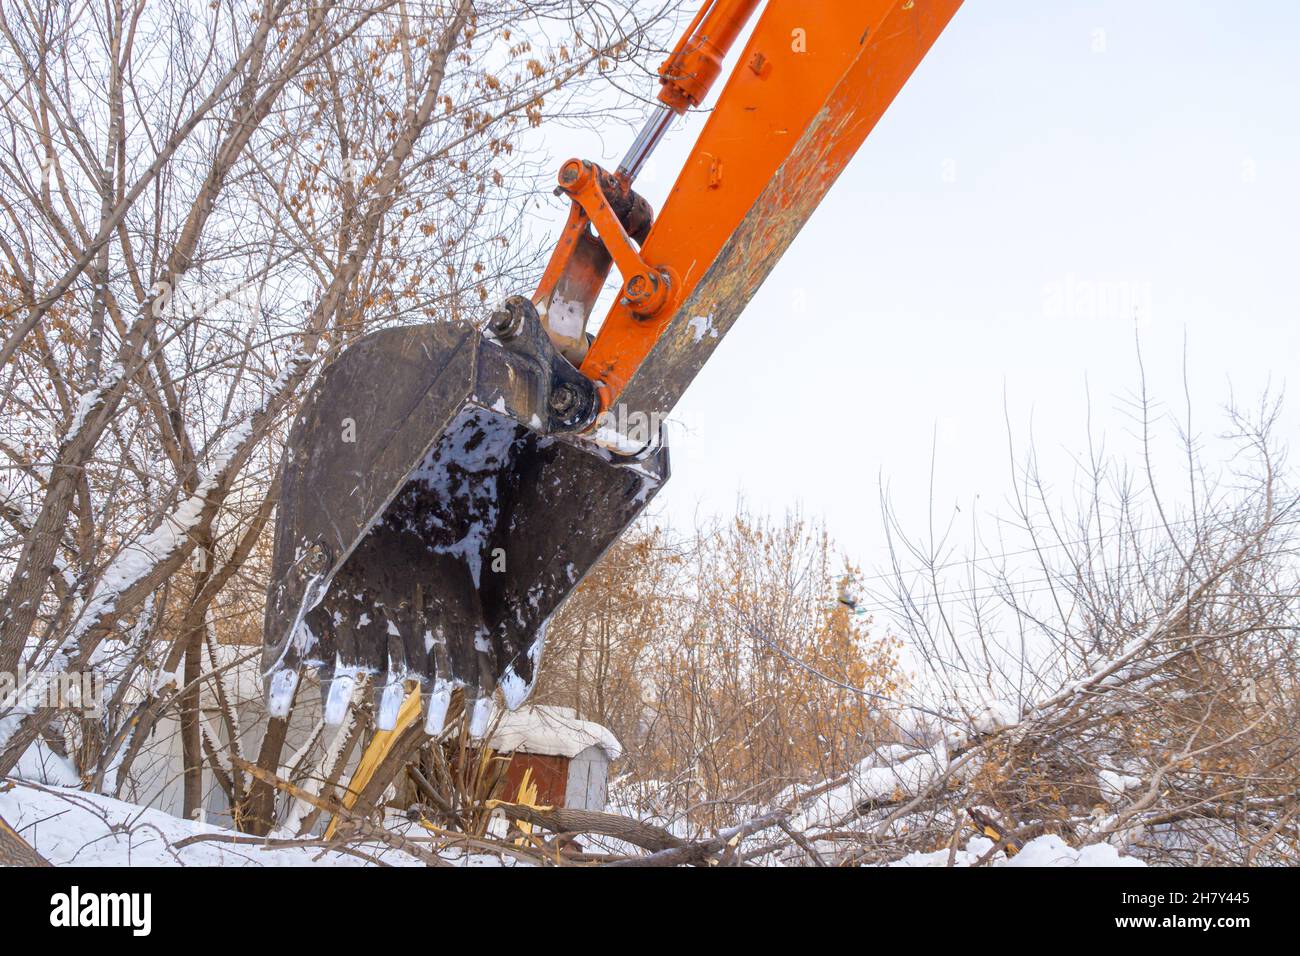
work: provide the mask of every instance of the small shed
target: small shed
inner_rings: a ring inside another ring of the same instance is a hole
[[[572,708],[538,705],[526,706],[502,715],[488,744],[498,753],[513,755],[504,780],[503,795],[508,801],[515,798],[526,771],[531,770],[531,780],[537,787],[537,802],[541,805],[602,811],[606,805],[609,765],[621,755],[621,745],[608,729],[597,723],[580,719]]]

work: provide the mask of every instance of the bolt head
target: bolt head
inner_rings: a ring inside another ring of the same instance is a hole
[[[576,390],[569,384],[561,383],[552,390],[549,399],[550,408],[557,414],[563,416],[572,411],[578,403],[578,396]]]
[[[581,165],[576,161],[571,161],[564,164],[560,171],[559,178],[560,182],[564,184],[571,184],[575,182],[580,178],[581,172]]]
[[[488,330],[502,340],[508,340],[515,337],[522,331],[524,323],[524,310],[507,302],[506,306],[493,312],[488,320]]]
[[[652,271],[634,275],[628,279],[623,288],[623,303],[639,317],[646,317],[661,310],[668,298],[669,280],[667,274],[657,274]]]

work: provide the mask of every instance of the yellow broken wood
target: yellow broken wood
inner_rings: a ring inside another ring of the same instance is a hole
[[[971,820],[972,828],[989,838],[997,844],[1003,844],[1003,850],[1008,858],[1013,857],[1020,851],[1020,847],[1013,841],[1009,839],[1005,840],[999,825],[991,817],[975,808],[968,808],[967,812]]]
[[[519,785],[515,801],[518,804],[533,807],[537,807],[538,787],[532,779],[532,768],[528,767],[525,771]],[[515,824],[525,836],[515,841],[516,845],[523,846],[529,843],[533,827],[531,823],[516,819]]]
[[[420,693],[418,687],[408,693],[401,706],[393,729],[378,731],[364,751],[341,802],[344,809],[350,810],[396,742],[399,737],[420,715]],[[323,838],[327,840],[332,838],[337,827],[338,817],[333,816]]]

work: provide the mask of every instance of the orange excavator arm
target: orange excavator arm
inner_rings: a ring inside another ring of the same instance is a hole
[[[289,431],[266,612],[263,669],[271,715],[287,716],[303,667],[318,672],[326,724],[342,721],[359,681],[373,684],[377,725],[389,731],[417,718],[420,686],[426,732],[439,733],[459,690],[472,735],[487,728],[494,692],[512,709],[526,699],[537,676],[547,624],[559,606],[670,476],[668,449],[659,440],[657,418],[671,410],[960,5],[960,0],[768,0],[657,219],[633,187],[637,174],[676,116],[702,104],[759,0],[708,0],[660,68],[660,104],[613,173],[577,158],[562,164],[556,188],[572,200],[568,221],[533,297],[510,296],[482,328],[455,321],[383,328],[358,339],[322,372]],[[595,337],[585,330],[610,273],[617,266],[621,290]],[[365,766],[375,766],[391,736],[383,739]]]
[[[598,386],[603,410],[664,414],[672,408],[960,6],[960,0],[769,0],[657,219],[631,189],[634,178],[675,115],[701,103],[720,72],[725,56],[758,6],[758,0],[713,0],[703,5],[661,68],[660,108],[650,119],[613,175],[586,161],[570,160],[561,167],[557,189],[573,198],[573,213],[534,299],[554,342]],[[621,292],[592,342],[584,326],[612,262],[623,280]]]

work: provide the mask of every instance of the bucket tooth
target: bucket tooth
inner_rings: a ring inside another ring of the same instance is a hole
[[[430,736],[437,736],[444,730],[452,693],[451,686],[448,682],[435,680],[425,705],[425,720],[424,729],[426,734]]]
[[[490,697],[479,697],[467,702],[467,709],[469,717],[469,735],[474,739],[481,739],[487,734],[492,714],[492,703]]]
[[[395,729],[400,711],[407,694],[405,681],[390,673],[389,679],[383,686],[376,684],[375,691],[376,698],[375,702],[376,726],[380,731],[391,731]]]
[[[323,722],[329,726],[336,726],[342,723],[347,716],[357,683],[357,675],[354,670],[336,668],[332,678],[322,683],[323,705]]]
[[[269,683],[268,697],[268,711],[271,717],[278,718],[286,718],[290,713],[299,681],[298,671],[285,668],[276,672]]]

